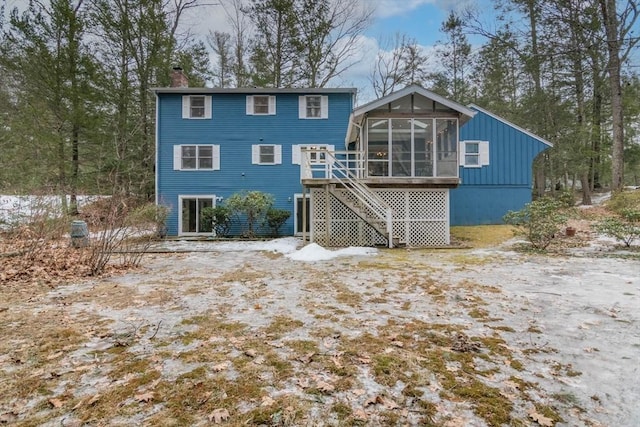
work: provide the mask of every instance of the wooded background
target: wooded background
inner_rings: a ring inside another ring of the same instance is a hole
[[[239,87],[331,87],[352,63],[362,36],[375,14],[362,0],[221,0],[232,32],[213,31],[205,37],[188,32],[183,22],[187,12],[207,6],[200,0],[31,0],[26,9],[8,11],[0,25],[0,193],[123,194],[153,199],[155,104],[150,88],[168,86],[171,67],[178,65],[184,69],[192,86]],[[370,85],[379,97],[414,82],[463,104],[475,103],[554,143],[536,162],[534,195],[581,187],[583,203],[590,203],[591,192],[604,186],[617,190],[624,185],[640,185],[640,62],[637,0],[501,0],[494,3],[498,20],[489,27],[475,11],[451,12],[441,27],[441,39],[431,59],[410,35],[398,34],[386,41],[371,68]],[[473,49],[468,37],[480,37],[484,44]]]

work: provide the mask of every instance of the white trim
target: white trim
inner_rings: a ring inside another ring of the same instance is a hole
[[[294,226],[293,228],[294,232],[294,236],[302,236],[303,232],[297,232],[298,226],[298,200],[303,199],[303,193],[294,193],[294,207],[293,212]],[[312,201],[310,195],[311,194],[307,194],[305,199],[309,204],[309,208],[307,209],[308,221],[309,232],[307,234],[311,232],[312,205]]]
[[[302,144],[298,144],[292,145],[292,164],[297,165],[301,165],[301,147],[316,147],[318,148],[323,147],[332,152],[335,151],[335,146],[330,144],[320,143],[306,143]]]
[[[483,166],[487,166],[491,163],[490,162],[489,141],[480,141],[479,146],[479,163]]]
[[[306,119],[306,95],[302,95],[298,97],[299,105],[298,114],[299,112],[299,119]]]
[[[328,96],[324,95],[325,96],[321,96],[321,114],[320,118],[323,119],[328,119],[329,109]]]
[[[173,170],[190,172],[191,171],[213,171],[220,170],[220,146],[215,144],[177,144],[173,146]],[[182,168],[182,146],[196,146],[196,168]],[[212,153],[212,168],[199,168],[199,147],[211,147]]]
[[[212,115],[212,97],[205,95],[182,95],[182,119],[197,120],[211,119]],[[191,117],[191,98],[198,97],[203,98],[204,108],[204,113],[203,117]]]
[[[353,115],[357,117],[383,106],[389,103],[409,95],[416,93],[441,104],[471,118],[477,113],[473,110],[455,102],[447,99],[435,93],[416,85],[411,85],[404,88],[354,109]]]
[[[298,97],[299,104],[298,107],[298,113],[299,119],[315,120],[328,119],[329,111],[329,103],[328,96],[324,95],[314,94],[309,95],[303,95]],[[310,97],[320,97],[320,115],[317,117],[312,117],[307,115],[307,103]]]
[[[246,95],[246,115],[254,115],[259,116],[272,115],[276,115],[276,97],[272,95],[264,95]],[[259,113],[255,112],[255,96],[260,97],[267,98],[267,113]]]
[[[257,165],[277,165],[282,163],[282,146],[278,144],[252,144],[252,164]],[[260,162],[261,154],[261,147],[273,147],[274,162]]]
[[[276,96],[271,95],[268,99],[268,107],[269,115],[276,115]]]
[[[189,232],[182,232],[182,225],[183,224],[182,217],[182,203],[183,199],[201,199],[210,198],[212,201],[212,207],[216,207],[216,196],[209,194],[199,195],[201,194],[195,195],[189,194],[185,195],[179,194],[178,197],[178,236],[203,235],[213,235],[213,232],[209,233]]]
[[[210,95],[206,96],[205,97],[204,102],[204,106],[205,110],[204,117],[206,119],[211,119],[212,117],[212,98]]]
[[[509,126],[529,136],[550,147],[554,147],[552,143],[536,135],[531,132],[512,123],[474,104],[470,104],[469,107],[481,112]]]
[[[182,118],[185,119],[190,119],[190,96],[188,95],[183,95],[182,98]]]

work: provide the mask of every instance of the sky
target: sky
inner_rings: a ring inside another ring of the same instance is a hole
[[[352,66],[338,78],[331,81],[330,86],[353,87],[358,88],[358,105],[375,99],[369,78],[378,52],[388,46],[395,34],[405,34],[416,41],[427,55],[433,57],[434,46],[442,37],[439,28],[450,11],[470,7],[487,6],[484,11],[491,11],[490,0],[360,0],[363,5],[370,7],[374,10],[374,20],[360,40],[361,46],[359,57],[354,58]],[[185,22],[194,34],[207,34],[209,30],[229,31],[229,26],[222,5],[211,5],[190,15]]]
[[[338,78],[334,79],[329,85],[333,87],[354,87],[358,89],[358,103],[362,104],[375,98],[369,79],[378,52],[388,46],[395,35],[401,33],[416,40],[428,57],[434,58],[434,46],[442,37],[439,28],[450,11],[470,7],[482,10],[483,15],[493,16],[491,0],[358,0],[365,6],[373,9],[374,20],[361,39],[360,55],[353,59],[353,65]],[[232,31],[224,10],[221,4],[230,0],[202,0],[204,6],[190,10],[183,18],[182,28],[204,41],[209,31]],[[6,14],[15,7],[23,9],[28,5],[28,0],[6,0]],[[472,44],[482,41],[470,39]]]

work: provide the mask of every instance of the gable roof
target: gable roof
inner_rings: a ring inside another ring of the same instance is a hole
[[[546,140],[521,127],[510,122],[505,119],[498,116],[474,104],[470,104],[468,108],[479,111],[513,128],[550,147],[553,147],[553,143]]]
[[[368,112],[381,107],[389,103],[404,97],[415,93],[439,103],[468,117],[468,119],[472,118],[476,113],[472,110],[459,103],[449,100],[439,95],[420,86],[414,84],[404,88],[363,105],[354,109],[353,114],[354,118],[360,116]]]

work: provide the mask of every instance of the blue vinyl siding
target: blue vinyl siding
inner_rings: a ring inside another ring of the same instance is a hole
[[[531,201],[531,188],[527,186],[482,186],[464,185],[450,191],[450,217],[452,226],[465,225],[496,224],[502,223],[502,217],[510,210],[519,210],[527,203]]]
[[[212,118],[201,120],[182,119],[182,94],[158,93],[158,184],[158,203],[171,208],[167,223],[169,235],[178,234],[178,195],[212,194],[221,199],[220,203],[233,194],[243,190],[251,191],[256,190],[272,194],[275,200],[274,208],[291,210],[291,217],[280,232],[285,235],[293,235],[294,194],[301,192],[299,165],[292,165],[292,144],[332,144],[338,149],[343,149],[349,115],[353,107],[351,93],[329,93],[329,119],[308,120],[298,119],[298,96],[303,93],[276,93],[276,115],[246,115],[246,94],[236,93],[212,93]],[[220,171],[173,171],[173,146],[178,144],[214,144],[220,146]],[[252,165],[252,148],[253,144],[277,144],[282,146],[282,165]]]
[[[460,140],[480,140],[489,141],[489,165],[478,168],[470,168],[460,167],[461,185],[456,189],[451,190],[451,225],[495,224],[502,223],[502,217],[509,210],[518,210],[531,200],[533,180],[533,162],[536,156],[549,147],[539,140],[479,110],[475,117],[461,127]]]

